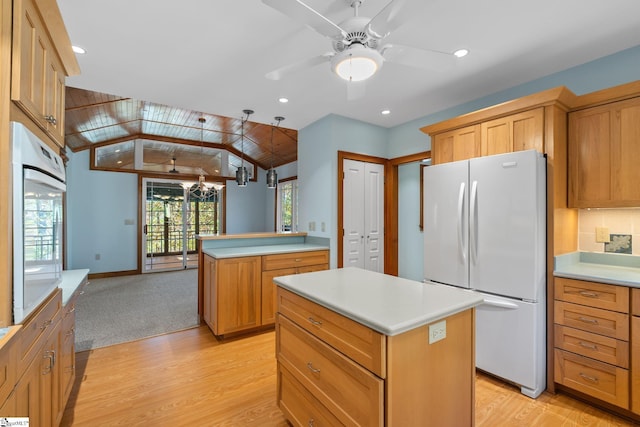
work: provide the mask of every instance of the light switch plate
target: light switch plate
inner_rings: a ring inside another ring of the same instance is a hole
[[[442,320],[442,321],[429,325],[429,344],[432,344],[446,338],[446,320]]]
[[[608,227],[596,227],[596,242],[601,243],[606,243],[610,242],[610,238],[609,231]]]

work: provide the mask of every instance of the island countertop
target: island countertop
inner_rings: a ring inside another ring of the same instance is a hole
[[[479,294],[449,286],[430,283],[426,284],[419,282],[352,267],[286,276],[275,277],[274,281],[277,285],[343,315],[387,336],[393,336],[433,322],[481,304],[484,300]]]

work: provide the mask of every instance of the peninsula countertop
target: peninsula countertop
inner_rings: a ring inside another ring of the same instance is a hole
[[[389,336],[397,335],[479,305],[483,302],[483,297],[476,293],[443,285],[419,282],[352,267],[286,276],[275,277],[274,281],[277,285],[358,322],[376,331]]]
[[[575,252],[555,257],[554,276],[559,277],[598,282],[640,288],[640,257],[636,256],[616,254],[583,252]]]
[[[229,247],[204,249],[201,251],[205,254],[217,259],[265,255],[300,252],[323,250],[327,250],[330,248],[321,245],[306,243],[296,243],[294,244],[258,245],[250,246]]]

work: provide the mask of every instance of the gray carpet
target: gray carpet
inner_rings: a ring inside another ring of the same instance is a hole
[[[76,351],[92,349],[185,329],[198,325],[197,304],[197,269],[157,273],[99,279],[93,279],[79,298],[76,307]]]

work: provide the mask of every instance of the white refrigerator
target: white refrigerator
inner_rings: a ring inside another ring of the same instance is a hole
[[[435,282],[469,289],[484,295],[484,303],[476,308],[476,367],[518,385],[522,393],[533,398],[538,397],[546,387],[546,160],[542,154],[531,150],[483,157],[424,168],[424,277],[426,283]]]

